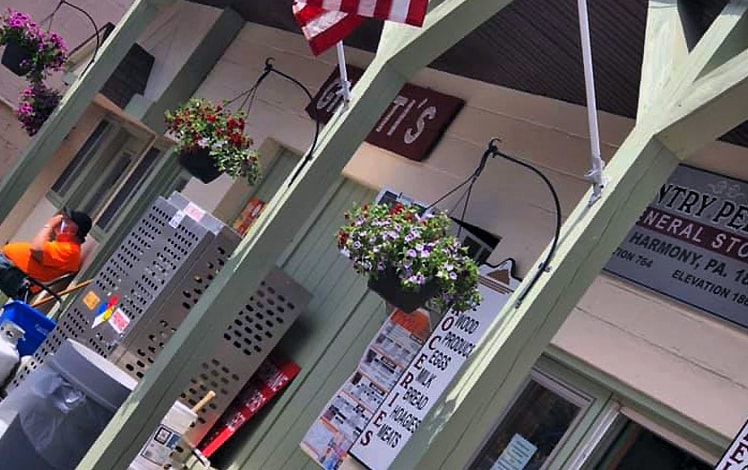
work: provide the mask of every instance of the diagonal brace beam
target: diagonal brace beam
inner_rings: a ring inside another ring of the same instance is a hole
[[[718,138],[745,121],[747,116],[745,104],[748,100],[748,49],[697,81],[691,86],[680,100],[675,103],[660,134],[660,138],[672,151],[684,156],[694,152],[705,142]],[[748,39],[745,46],[748,48]]]
[[[689,43],[693,36],[694,31],[683,23],[688,20],[688,11],[684,8],[683,0],[650,0],[648,8],[643,57],[639,94],[637,117],[641,118],[651,110],[653,102],[659,95],[672,71],[685,60],[689,52]]]
[[[699,78],[724,60],[723,56],[731,51],[740,50],[734,43],[743,44],[742,34],[733,34],[737,31],[745,27],[744,18],[748,8],[748,0],[730,0],[719,15],[713,22],[684,61],[675,69],[668,80],[655,109],[669,109],[672,102],[685,95],[687,91]]]
[[[444,0],[440,3],[432,0],[432,6],[424,22],[424,26],[420,29],[389,22],[385,23],[380,42],[378,55],[385,56],[399,70],[408,77],[412,75],[440,55],[433,52],[448,50],[455,43],[454,34],[457,30],[463,33],[460,39],[471,32],[505,7],[510,4],[512,0],[486,0],[482,1],[456,0]],[[422,53],[435,58],[424,64],[420,57]]]

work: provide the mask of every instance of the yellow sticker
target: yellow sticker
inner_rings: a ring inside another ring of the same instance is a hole
[[[88,310],[93,310],[98,306],[100,302],[100,298],[92,291],[90,291],[84,296],[83,301],[83,303],[90,309]]]

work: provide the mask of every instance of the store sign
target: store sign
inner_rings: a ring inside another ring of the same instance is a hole
[[[715,468],[715,470],[743,470],[748,468],[748,422],[746,422],[721,459]]]
[[[406,83],[365,140],[369,143],[416,161],[421,161],[426,159],[464,105],[464,100],[421,87]],[[337,67],[320,89],[306,110],[312,119],[316,117],[323,123],[329,122],[335,112],[342,103],[343,98],[339,93],[341,89],[339,74]],[[354,84],[362,77],[364,70],[348,65],[349,80]]]
[[[484,300],[476,310],[458,314],[452,310],[447,313],[390,392],[358,438],[350,453],[372,470],[387,470],[452,381],[466,361],[474,352],[491,324],[520,282],[512,276],[513,262],[509,260],[497,268],[482,269],[479,288]]]
[[[653,203],[646,209],[608,263],[605,270],[748,328],[748,183],[686,166],[680,166],[660,189]]]

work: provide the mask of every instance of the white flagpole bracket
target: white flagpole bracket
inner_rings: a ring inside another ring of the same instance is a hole
[[[601,157],[600,142],[594,78],[588,13],[586,0],[578,0],[578,9],[580,30],[584,69],[590,143],[591,149],[591,168],[584,176],[587,181],[591,182],[593,193],[588,204],[593,205],[600,197],[607,182],[603,172],[605,164]]]
[[[343,97],[344,101],[343,106],[347,106],[351,99],[351,84],[348,78],[345,56],[344,46],[342,40],[336,44],[338,64],[340,76],[341,88],[338,92],[339,95]]]

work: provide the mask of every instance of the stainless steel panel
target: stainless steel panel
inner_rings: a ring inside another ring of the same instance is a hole
[[[118,306],[131,319],[127,329],[120,334],[107,321],[92,329],[92,323],[96,313],[85,306],[82,294],[68,310],[56,329],[14,381],[13,388],[57,349],[66,338],[75,338],[116,364],[135,379],[140,380],[227,261],[241,240],[237,233],[209,214],[191,210],[190,202],[177,193],[167,200],[160,198],[134,228],[96,276],[95,281],[84,293],[92,292],[103,301],[114,295],[119,296]],[[190,443],[197,444],[208,432],[309,302],[311,295],[280,269],[274,267],[253,296],[244,291],[236,294],[246,296],[246,303],[227,327],[223,339],[201,365],[201,371],[181,395],[181,401],[191,407],[211,389],[217,394],[213,401],[199,413],[198,420],[185,437]],[[198,220],[185,216],[185,212],[194,214]]]

